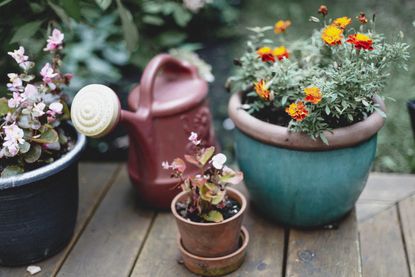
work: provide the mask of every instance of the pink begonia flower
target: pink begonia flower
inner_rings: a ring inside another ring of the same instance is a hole
[[[30,84],[27,84],[24,91],[23,96],[25,99],[29,99],[30,101],[35,102],[39,99],[39,93],[37,89],[34,85]]]
[[[41,102],[40,103],[34,104],[33,108],[32,109],[31,113],[33,117],[39,117],[44,115],[45,114],[44,110],[46,106],[45,103]]]
[[[18,91],[20,92],[23,91],[23,83],[18,74],[12,73],[7,74],[10,80],[10,83],[7,83],[7,86],[8,90],[13,92]]]
[[[8,100],[8,104],[9,108],[17,108],[24,99],[19,92],[13,92],[13,97]]]
[[[54,73],[53,70],[52,66],[48,63],[47,62],[43,68],[42,68],[40,73],[43,78],[43,80],[52,90],[56,89],[56,85],[53,82],[53,78],[57,76],[58,74],[59,73]]]
[[[48,119],[47,117],[49,123],[53,122],[55,120],[56,114],[61,114],[63,109],[63,105],[59,102],[54,102],[49,105],[49,110],[47,111],[48,117]]]
[[[28,56],[24,55],[25,50],[24,47],[20,46],[18,50],[14,50],[13,52],[8,52],[8,53],[11,57],[15,59],[15,60],[19,65],[19,66],[25,70],[27,70],[33,66],[35,64],[32,62],[28,61]]]
[[[8,122],[12,122],[16,121],[16,115],[9,112],[8,112],[5,118],[5,122],[8,123]]]
[[[40,74],[43,78],[43,80],[45,83],[49,83],[53,81],[51,80],[59,74],[55,73],[54,72],[52,66],[48,63],[46,63],[42,69],[41,68]]]
[[[213,167],[219,170],[222,169],[227,159],[227,158],[224,154],[220,153],[215,155],[212,158],[212,163]]]
[[[169,170],[170,166],[168,162],[167,161],[163,161],[161,165],[162,165],[162,168],[167,170],[168,168]]]
[[[61,48],[64,38],[64,34],[59,30],[55,28],[52,32],[52,35],[48,37],[47,44],[46,48],[42,49],[45,51],[53,51]]]
[[[195,145],[199,145],[201,142],[201,140],[198,140],[198,136],[197,133],[193,132],[191,132],[191,134],[188,138],[188,140],[194,144]]]
[[[9,153],[11,157],[16,156],[19,150],[19,144],[23,144],[25,141],[23,138],[24,134],[23,130],[18,127],[14,122],[13,124],[6,126],[3,127],[5,135],[4,140],[3,147],[5,147]]]
[[[49,105],[49,109],[57,114],[61,114],[63,109],[63,105],[59,102],[55,102]]]
[[[13,58],[14,58],[17,63],[20,64],[28,60],[28,56],[24,55],[25,50],[24,47],[20,46],[18,50],[14,50],[13,52],[8,52],[9,55]]]

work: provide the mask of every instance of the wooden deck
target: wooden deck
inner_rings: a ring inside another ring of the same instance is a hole
[[[356,210],[343,221],[337,229],[326,229],[311,231],[289,230],[268,221],[250,208],[244,223],[250,231],[251,239],[246,260],[242,267],[229,276],[346,276],[415,276],[415,195],[415,177],[410,175],[395,175],[372,173],[368,185],[358,203]],[[35,276],[61,276],[88,277],[123,276],[146,277],[193,276],[181,265],[176,244],[177,231],[173,217],[167,212],[157,212],[140,207],[130,184],[125,164],[95,164],[85,163],[80,165],[80,197],[78,222],[72,242],[65,250],[53,257],[37,264],[43,270]],[[10,268],[0,267],[0,277],[29,276],[25,268]]]

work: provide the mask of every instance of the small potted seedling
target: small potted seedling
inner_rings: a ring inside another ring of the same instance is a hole
[[[194,273],[206,276],[216,276],[226,274],[236,269],[242,264],[249,237],[245,228],[241,226],[247,203],[245,197],[238,191],[226,186],[239,184],[243,179],[242,172],[235,171],[225,165],[226,157],[223,153],[215,154],[215,147],[201,148],[197,133],[192,132],[189,139],[193,146],[192,155],[185,155],[185,160],[176,157],[170,165],[167,161],[162,164],[163,168],[172,170],[172,178],[179,179],[178,186],[182,187],[182,192],[175,197],[171,204],[171,209],[175,217],[180,234],[179,241],[179,246],[185,266]],[[184,178],[186,167],[186,161],[190,166],[199,168],[199,174]]]

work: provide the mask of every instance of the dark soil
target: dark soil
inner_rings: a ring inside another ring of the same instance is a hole
[[[225,220],[232,217],[237,214],[240,210],[241,208],[240,204],[236,201],[232,199],[229,199],[225,200],[225,206],[221,209],[215,209],[218,211],[223,215],[224,219]],[[212,222],[208,222],[202,218],[196,213],[198,212],[191,213],[187,211],[187,207],[186,203],[177,202],[176,205],[176,210],[179,215],[186,219],[189,219],[194,222],[203,223],[210,223]]]

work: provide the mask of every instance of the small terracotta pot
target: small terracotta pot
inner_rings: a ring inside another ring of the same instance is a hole
[[[183,246],[180,238],[178,238],[178,243],[185,267],[192,272],[199,275],[206,276],[220,276],[228,274],[234,271],[239,268],[242,264],[244,260],[246,252],[247,247],[249,242],[249,236],[248,232],[245,227],[242,227],[240,234],[240,241],[239,248],[234,252],[228,255],[221,257],[211,258],[207,258],[194,255],[185,250]]]
[[[238,202],[241,206],[240,211],[234,216],[219,223],[199,223],[188,220],[179,215],[176,210],[176,202],[184,202],[188,197],[188,193],[184,192],[177,195],[173,200],[171,204],[171,209],[175,217],[179,231],[183,246],[187,251],[194,255],[204,257],[219,257],[228,255],[236,251],[239,246],[240,232],[243,218],[247,204],[245,197],[238,191],[228,187],[227,192],[228,197]]]

